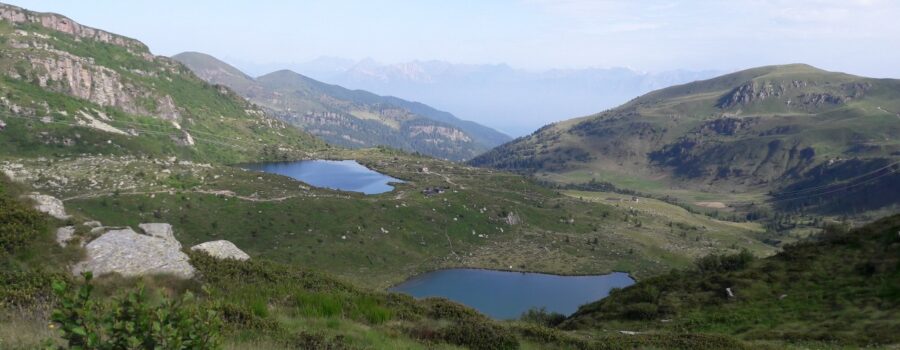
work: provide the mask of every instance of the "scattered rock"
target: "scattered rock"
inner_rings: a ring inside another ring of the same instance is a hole
[[[36,202],[35,209],[62,220],[68,219],[70,217],[65,211],[62,201],[54,197],[37,193],[32,193],[33,194],[26,196]]]
[[[67,226],[65,227],[61,227],[57,229],[56,236],[56,241],[61,247],[65,247],[68,243],[70,241],[74,238],[74,234],[76,229],[74,226]]]
[[[170,224],[166,223],[145,223],[138,226],[147,235],[163,239],[168,241],[178,246],[179,250],[181,248],[181,244],[177,240],[174,235],[173,229]]]
[[[513,212],[509,212],[506,217],[507,224],[511,225],[516,225],[521,223],[521,219],[520,218],[517,214]]]
[[[231,242],[226,240],[219,240],[217,241],[212,241],[199,244],[191,247],[191,250],[202,251],[213,257],[220,259],[232,259],[242,261],[248,260],[250,256],[241,250]]]
[[[97,221],[86,221],[88,222],[84,222],[83,225],[92,228],[96,228],[101,227],[103,226],[101,222]]]
[[[186,279],[191,278],[196,270],[190,265],[188,256],[180,250],[180,244],[164,238],[139,234],[131,228],[109,231],[86,245],[86,260],[80,262],[73,267],[73,273],[78,274],[85,271],[91,271],[97,276],[109,273],[116,273],[127,277],[160,274],[165,274]]]

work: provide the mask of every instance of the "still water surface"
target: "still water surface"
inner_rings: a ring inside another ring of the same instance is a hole
[[[296,179],[317,187],[327,188],[352,192],[360,192],[366,194],[377,194],[391,191],[395,188],[388,183],[402,183],[403,181],[369,169],[353,160],[343,160],[339,161],[327,160],[303,160],[305,161],[260,163],[245,164],[241,166],[246,169],[282,175]]]
[[[444,297],[472,307],[487,315],[499,319],[509,319],[516,318],[529,309],[543,307],[550,311],[569,315],[575,312],[579,306],[606,297],[611,289],[627,287],[635,282],[628,274],[618,272],[605,275],[587,276],[569,276],[474,269],[447,269],[419,275],[389,290],[405,293],[418,298],[427,297]]]

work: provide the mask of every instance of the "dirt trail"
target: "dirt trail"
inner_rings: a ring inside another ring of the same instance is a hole
[[[254,202],[278,202],[294,198],[303,197],[318,198],[316,197],[350,199],[350,196],[323,194],[301,194],[278,197],[270,198],[263,198],[248,196],[244,196],[238,195],[232,191],[228,190],[185,190],[181,191],[167,190],[159,190],[155,191],[147,191],[119,192],[118,195],[147,195],[160,194],[189,193],[206,194],[239,199]],[[79,199],[83,199],[105,197],[116,195],[116,192],[104,192],[100,193],[91,193],[74,196],[62,199],[63,202]]]

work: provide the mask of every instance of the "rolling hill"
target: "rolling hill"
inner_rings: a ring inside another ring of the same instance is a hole
[[[888,193],[900,183],[896,164],[900,156],[900,80],[867,78],[821,70],[807,65],[795,64],[755,68],[705,80],[658,90],[637,98],[617,108],[593,115],[545,126],[531,135],[517,139],[472,160],[471,164],[531,173],[559,182],[608,181],[618,185],[644,182],[635,189],[661,192],[684,189],[715,193],[771,193],[783,208],[812,208],[826,212],[849,212],[875,209],[896,204],[897,197],[865,200],[871,194]]]
[[[300,127],[334,144],[355,148],[383,145],[451,160],[465,160],[509,140],[508,136],[473,122],[461,120],[449,113],[437,110],[426,105],[393,97],[376,95],[362,90],[350,90],[339,86],[327,84],[288,70],[279,70],[254,79],[235,68],[209,55],[193,52],[185,52],[172,57],[188,66],[198,75],[210,82],[227,86],[251,101],[266,108],[275,116]]]

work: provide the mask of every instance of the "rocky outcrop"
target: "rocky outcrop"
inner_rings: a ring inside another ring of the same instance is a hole
[[[18,7],[5,4],[0,4],[0,19],[6,20],[15,23],[34,23],[49,29],[66,33],[77,38],[94,40],[124,47],[135,50],[149,53],[147,47],[139,41],[110,33],[105,31],[81,25],[70,19],[61,15],[50,13],[40,13],[28,11]]]
[[[213,257],[220,259],[231,259],[243,261],[247,260],[251,257],[241,250],[231,242],[226,240],[215,241],[207,242],[191,247],[191,250],[196,251],[201,251],[206,253]]]
[[[71,217],[66,212],[62,201],[54,197],[37,193],[33,193],[27,196],[29,198],[35,202],[35,209],[45,213],[58,219],[64,220]]]
[[[6,72],[11,78],[28,81],[36,81],[43,89],[66,94],[89,101],[101,106],[117,107],[127,113],[153,115],[160,119],[174,121],[180,119],[180,112],[171,96],[159,94],[151,90],[133,83],[119,72],[111,68],[96,64],[93,59],[80,57],[67,52],[52,49],[42,48],[46,54],[36,55],[27,50],[13,54],[30,63],[31,69],[12,69]],[[149,105],[155,107],[147,109],[148,104],[137,101],[154,101]],[[118,130],[110,132],[124,133]],[[95,123],[103,124],[102,120]]]
[[[507,224],[512,226],[517,225],[521,223],[521,219],[518,214],[517,214],[513,212],[509,212],[506,217],[506,220]]]
[[[418,125],[409,127],[409,137],[413,138],[418,137],[421,135],[426,135],[455,142],[471,142],[471,138],[459,129],[444,126],[426,125]]]
[[[69,242],[75,238],[74,235],[76,228],[73,226],[68,226],[64,227],[57,228],[56,237],[56,241],[61,247],[65,247]]]
[[[85,271],[90,271],[95,275],[114,273],[128,277],[162,274],[187,279],[193,277],[195,270],[189,263],[189,257],[180,250],[180,244],[172,239],[140,234],[129,228],[109,231],[85,245],[86,259],[73,267],[73,273],[78,274]],[[156,231],[162,226],[156,226],[151,228],[155,233],[165,235],[164,231]]]
[[[751,81],[735,88],[720,99],[716,106],[720,108],[725,109],[746,105],[756,102],[765,100],[771,97],[777,97],[783,95],[787,88],[784,84],[776,84],[770,81]]]
[[[181,245],[179,241],[175,238],[173,229],[171,225],[167,223],[145,223],[139,225],[139,228],[147,235],[165,240],[178,247],[178,249],[181,249]]]
[[[754,117],[746,118],[740,118],[726,117],[709,121],[701,125],[698,129],[698,133],[713,133],[713,134],[730,136],[734,135],[739,131],[748,129],[759,122],[759,118]]]

